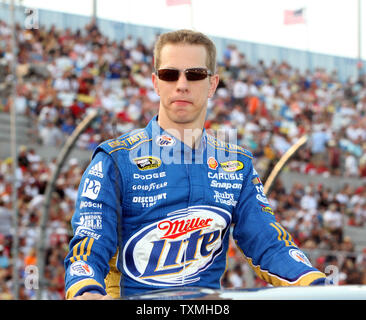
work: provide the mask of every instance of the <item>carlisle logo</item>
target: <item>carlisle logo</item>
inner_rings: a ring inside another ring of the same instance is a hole
[[[148,170],[156,169],[160,167],[161,163],[161,161],[159,158],[151,156],[143,156],[145,157],[141,157],[133,159],[139,170],[143,171]]]
[[[123,251],[123,263],[124,269],[128,276],[140,283],[156,286],[173,286],[189,284],[199,281],[200,272],[207,269],[222,252],[224,238],[231,224],[231,213],[221,208],[210,206],[194,206],[170,213],[163,220],[157,221],[145,227],[133,235],[126,244]]]
[[[227,172],[234,172],[243,169],[244,165],[241,161],[233,160],[229,161],[228,161],[221,163],[220,164],[223,170]]]
[[[159,146],[165,147],[172,146],[175,144],[175,139],[173,137],[166,135],[159,135],[161,136],[157,136],[156,140],[156,144]]]
[[[214,157],[209,157],[207,161],[207,163],[210,169],[215,170],[216,170],[217,166],[218,168],[218,163]]]

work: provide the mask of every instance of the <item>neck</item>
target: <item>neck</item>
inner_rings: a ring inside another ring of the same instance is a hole
[[[202,136],[204,121],[197,121],[186,123],[179,123],[169,120],[171,119],[161,117],[159,113],[158,119],[158,123],[160,127],[173,136],[181,141],[188,146],[193,149],[198,147],[200,140]]]

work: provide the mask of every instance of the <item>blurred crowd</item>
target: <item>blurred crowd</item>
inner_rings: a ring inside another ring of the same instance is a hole
[[[256,155],[259,169],[267,167],[269,162],[275,161],[295,142],[306,133],[309,137],[308,145],[291,164],[291,170],[308,174],[341,175],[352,177],[366,177],[366,75],[342,83],[337,77],[336,72],[330,73],[320,69],[302,72],[285,62],[280,62],[249,64],[245,55],[233,45],[229,45],[219,59],[218,70],[221,79],[216,95],[210,100],[207,127],[219,131],[232,132],[238,144],[245,146]],[[100,32],[97,26],[92,21],[85,29],[75,31],[41,27],[37,30],[27,30],[17,26],[17,41],[19,48],[17,56],[17,74],[19,81],[15,103],[17,112],[31,117],[34,122],[33,138],[44,146],[59,146],[91,109],[96,108],[101,112],[98,121],[80,138],[78,148],[92,149],[100,142],[137,127],[144,126],[158,110],[159,98],[154,91],[151,80],[153,41],[148,45],[130,36],[119,42],[111,40]],[[0,21],[0,73],[5,80],[0,86],[0,110],[9,111],[10,102],[8,96],[12,81],[10,66],[13,59],[10,47],[10,30],[6,23]]]
[[[79,139],[76,147],[92,151],[100,142],[137,127],[143,127],[158,112],[159,100],[151,84],[152,62],[152,46],[130,36],[119,42],[108,39],[92,21],[85,29],[75,31],[41,27],[37,30],[26,30],[17,25],[17,41],[19,49],[15,58],[11,53],[9,25],[0,20],[0,112],[9,112],[12,79],[10,67],[13,60],[17,59],[17,95],[14,101],[17,113],[28,116],[33,122],[31,136],[34,143],[46,146],[61,146],[90,110],[96,109],[100,111],[98,119]],[[290,170],[305,174],[327,176],[366,177],[366,77],[341,83],[335,72],[328,73],[321,69],[303,72],[284,62],[249,64],[246,55],[230,44],[219,59],[218,70],[221,79],[215,96],[209,101],[206,128],[235,138],[237,143],[251,150],[255,156],[258,171],[266,172],[303,134],[309,135],[308,143],[287,166]],[[343,234],[342,225],[366,227],[366,185],[356,188],[349,185],[339,186],[339,190],[333,191],[323,186],[298,182],[288,192],[279,182],[268,197],[278,219],[294,237],[294,241],[305,250],[321,250],[312,261],[321,271],[328,265],[337,265],[340,271],[340,283],[366,283],[366,252],[355,252],[352,240]],[[34,149],[22,146],[19,151],[17,179],[18,185],[18,204],[20,219],[20,256],[15,260],[21,279],[27,278],[27,266],[35,265],[38,228],[45,188],[55,167],[55,161],[47,162]],[[46,278],[47,288],[44,299],[64,299],[63,260],[67,252],[70,235],[70,221],[81,175],[87,164],[73,157],[67,163],[57,181],[50,208],[50,220],[47,226],[47,259]],[[12,159],[1,159],[0,168],[0,299],[12,298],[12,234],[11,224],[12,190],[11,177]],[[254,283],[250,283],[249,270],[235,246],[230,245],[231,262],[223,280],[224,287],[264,286],[256,276]],[[21,285],[21,299],[35,298],[35,290]],[[344,252],[341,257],[333,252]]]
[[[366,246],[362,252],[357,252],[350,236],[344,234],[344,226],[353,226],[366,227],[366,183],[359,187],[352,187],[348,184],[340,185],[338,190],[334,191],[321,185],[305,184],[298,182],[294,183],[288,192],[283,186],[281,180],[277,180],[275,187],[268,198],[276,217],[291,235],[296,245],[306,252],[313,265],[329,276],[336,277],[337,284],[366,284]],[[243,275],[249,272],[248,265],[244,263],[244,259],[233,242],[230,246],[231,265],[223,280],[226,286],[237,288],[248,286]],[[249,286],[265,286],[264,282],[257,278]],[[240,281],[237,274],[242,275]],[[336,269],[336,274],[332,273]]]

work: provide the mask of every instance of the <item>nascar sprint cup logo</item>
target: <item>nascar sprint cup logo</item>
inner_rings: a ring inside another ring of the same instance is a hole
[[[208,206],[195,206],[169,213],[166,218],[145,227],[137,233],[127,242],[123,252],[123,263],[125,271],[132,279],[144,284],[160,286],[173,286],[192,283],[199,280],[199,273],[209,267],[217,256],[222,252],[222,241],[231,223],[231,214],[224,209]]]

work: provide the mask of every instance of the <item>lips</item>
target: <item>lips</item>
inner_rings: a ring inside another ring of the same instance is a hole
[[[173,98],[172,103],[179,106],[184,106],[192,104],[192,102],[188,100],[182,99],[174,99]]]

